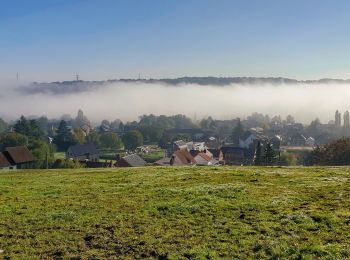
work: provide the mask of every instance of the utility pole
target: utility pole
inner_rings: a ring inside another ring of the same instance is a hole
[[[19,73],[17,71],[16,78],[18,82],[19,79]]]
[[[76,81],[79,81],[79,76],[76,72],[76,76],[75,74],[76,78]]]

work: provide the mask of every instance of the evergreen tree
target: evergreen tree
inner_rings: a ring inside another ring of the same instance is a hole
[[[69,146],[74,144],[76,143],[74,139],[74,137],[67,125],[66,121],[62,120],[59,125],[56,136],[55,135],[54,141],[60,151],[66,151]]]
[[[267,143],[265,149],[265,164],[270,166],[276,164],[277,157],[276,156],[275,152],[271,143]]]
[[[254,165],[258,166],[263,164],[263,160],[262,147],[260,141],[258,141],[256,149],[255,157],[254,161]]]
[[[239,139],[243,136],[244,132],[244,129],[242,124],[241,123],[240,118],[237,118],[237,123],[231,135],[231,139],[234,144],[237,145],[239,144]]]

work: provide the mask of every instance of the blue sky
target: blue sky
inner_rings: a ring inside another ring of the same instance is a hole
[[[140,72],[142,77],[155,78],[189,76],[279,76],[299,79],[336,78],[350,78],[350,1],[302,0],[254,0],[67,0],[0,0],[0,80],[9,81],[15,79],[17,70],[22,80],[39,81],[72,80],[76,72],[84,80],[98,80],[116,78],[136,78]]]

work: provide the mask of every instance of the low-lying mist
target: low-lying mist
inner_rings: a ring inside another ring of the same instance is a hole
[[[218,119],[230,119],[238,117],[245,117],[254,112],[272,115],[280,115],[284,117],[289,114],[293,115],[297,121],[307,123],[316,118],[324,122],[332,119],[336,109],[343,111],[350,109],[350,85],[344,84],[323,84],[269,85],[265,84],[216,86],[203,86],[192,84],[171,85],[130,82],[115,83],[105,84],[97,88],[92,88],[60,94],[45,91],[39,92],[22,91],[30,88],[30,85],[19,88],[0,87],[0,116],[6,119],[16,119],[21,115],[30,116],[35,115],[39,116],[45,115],[51,118],[58,118],[63,114],[75,115],[78,109],[82,109],[90,120],[97,122],[103,119],[113,120],[117,118],[126,121],[137,120],[140,115],[153,113],[157,115],[164,114],[168,115],[179,114],[184,114],[190,117],[199,119],[210,115]]]

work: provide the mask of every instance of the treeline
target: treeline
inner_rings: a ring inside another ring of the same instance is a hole
[[[101,124],[96,127],[92,127],[90,122],[80,109],[76,117],[72,118],[68,115],[62,116],[61,120],[50,120],[45,117],[33,119],[28,119],[22,115],[15,123],[7,124],[4,120],[0,119],[0,149],[2,150],[6,147],[25,145],[30,149],[38,161],[38,167],[45,167],[46,161],[53,162],[55,152],[65,152],[69,146],[77,144],[92,143],[96,145],[100,150],[108,151],[127,150],[134,150],[145,143],[158,143],[171,141],[164,137],[164,130],[170,128],[192,128],[197,126],[190,119],[183,115],[167,116],[161,116],[147,115],[141,116],[139,121],[124,123],[117,119],[111,122],[107,120],[102,120]]]
[[[325,145],[315,148],[310,154],[307,161],[307,165],[333,166],[337,166],[350,165],[350,138],[342,138],[331,142]]]

